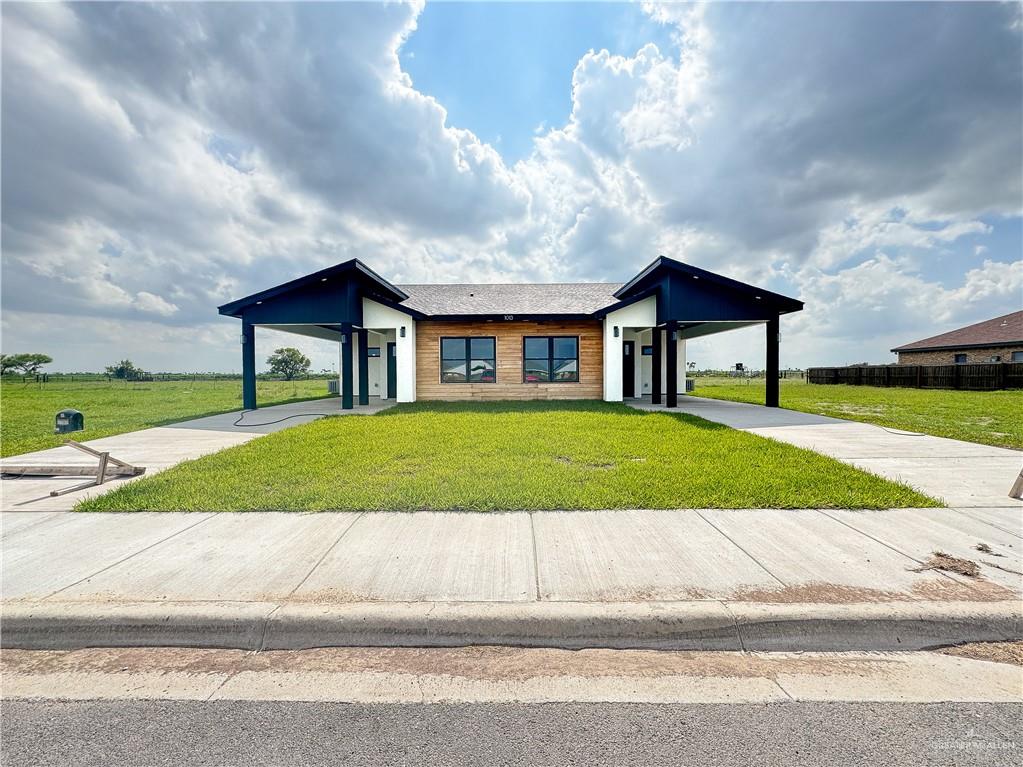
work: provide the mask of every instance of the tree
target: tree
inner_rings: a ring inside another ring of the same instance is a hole
[[[19,370],[26,375],[34,375],[38,373],[43,365],[49,364],[53,361],[51,357],[45,354],[35,353],[28,353],[24,354],[8,354],[0,355],[0,374],[5,374],[12,371]]]
[[[125,359],[111,366],[107,366],[105,369],[106,374],[115,378],[122,379],[127,379],[138,378],[145,372],[136,367],[130,360]]]
[[[272,355],[266,360],[272,374],[281,376],[287,381],[293,380],[296,376],[308,373],[312,361],[295,348],[291,347],[277,348]]]

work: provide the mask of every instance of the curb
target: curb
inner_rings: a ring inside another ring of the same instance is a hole
[[[319,604],[254,602],[154,603],[12,602],[3,604],[0,646],[13,649],[62,650],[90,647],[177,647],[287,650],[323,647],[452,647],[486,645],[580,649],[586,648],[777,652],[921,650],[943,645],[1023,639],[1023,608],[1019,602],[906,602],[839,604],[775,604],[704,601],[632,603],[442,603],[438,602]]]

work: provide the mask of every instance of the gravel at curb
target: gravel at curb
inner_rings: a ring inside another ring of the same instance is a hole
[[[845,604],[777,604],[703,601],[695,602],[605,603],[447,603],[435,602],[319,604],[252,602],[153,603],[13,602],[3,604],[0,647],[28,649],[71,649],[89,647],[186,647],[267,650],[339,646],[382,647],[454,647],[472,645],[502,645],[527,647],[761,651],[870,651],[917,650],[969,642],[1013,641],[1023,639],[1023,606],[1018,602],[901,602]]]

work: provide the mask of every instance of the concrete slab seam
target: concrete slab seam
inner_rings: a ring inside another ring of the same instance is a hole
[[[1023,533],[1005,528],[999,525],[969,513],[967,509],[971,507],[950,507],[952,511],[956,512],[1001,531],[1018,537],[1023,538]],[[974,508],[992,508],[987,506],[981,507],[973,507]],[[1018,507],[1012,506],[1007,508],[1011,508],[1015,510]]]
[[[295,587],[290,590],[284,600],[285,602],[298,591],[333,550],[355,525],[358,522],[368,513],[364,511],[358,514],[341,532],[333,543],[329,546]]]
[[[700,510],[695,510],[696,514],[734,546],[741,551],[783,587],[790,586],[772,572],[762,563],[731,537],[703,515]]]
[[[890,544],[846,522],[831,515],[825,510],[817,510],[820,514],[881,545],[923,567],[925,563]],[[963,583],[942,570],[934,570],[937,574],[945,577],[957,584]]]
[[[106,571],[123,563],[136,556],[162,544],[178,535],[191,530],[214,517],[215,512],[207,512],[205,516],[201,517],[198,521],[173,533],[122,558],[72,583],[62,587],[42,598],[44,600],[49,599],[65,590],[70,589]]]
[[[744,639],[740,630],[737,617],[729,607],[728,601],[722,600],[717,600],[721,605],[728,616],[731,618],[737,641],[742,652],[747,652],[745,645]]]
[[[535,591],[536,601],[542,601],[542,596],[539,569],[539,559],[537,541],[535,532],[534,517],[535,512],[531,511],[529,513],[531,539],[532,541],[533,570],[535,585]]]

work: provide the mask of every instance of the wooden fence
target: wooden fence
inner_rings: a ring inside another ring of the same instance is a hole
[[[894,387],[983,390],[1014,389],[1023,388],[1023,363],[981,363],[977,364],[864,366],[808,368],[807,381],[814,384],[837,384]]]

